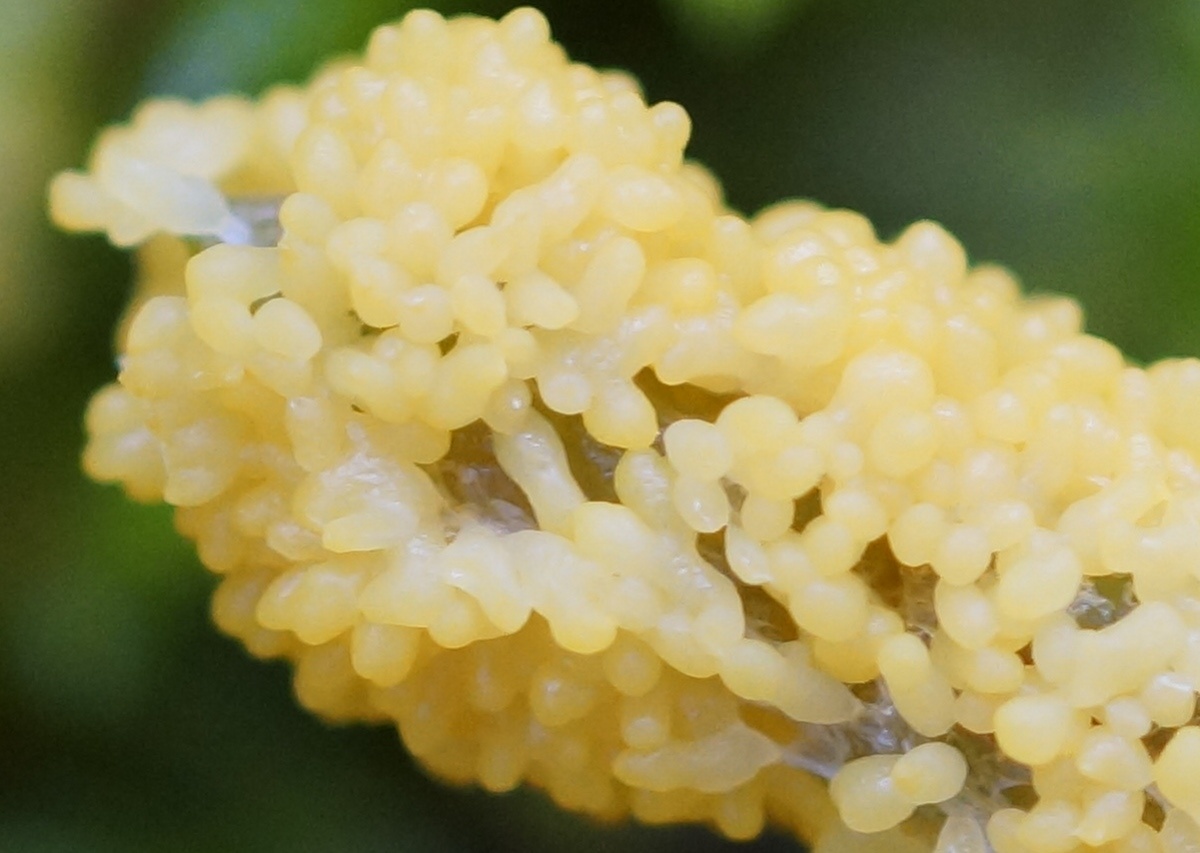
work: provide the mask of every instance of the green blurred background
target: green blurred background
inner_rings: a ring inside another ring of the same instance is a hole
[[[127,294],[129,261],[99,239],[58,236],[44,221],[42,187],[55,170],[81,163],[94,130],[125,115],[147,93],[201,96],[229,89],[254,93],[276,79],[302,79],[322,56],[362,45],[371,27],[406,12],[404,0],[349,0],[325,4],[292,0],[0,0],[0,627],[0,851],[294,851],[716,851],[734,848],[702,831],[600,828],[552,810],[534,793],[497,797],[444,789],[420,776],[388,730],[326,727],[294,706],[285,667],[254,662],[207,622],[210,579],[172,531],[167,511],[128,504],[116,490],[85,483],[78,471],[81,413],[91,390],[114,375],[109,332]],[[974,259],[1003,261],[1033,290],[1073,293],[1087,305],[1091,327],[1141,359],[1200,352],[1200,24],[1200,4],[1191,0],[911,0],[549,0],[543,6],[558,36],[580,60],[635,70],[652,100],[677,99],[695,118],[692,154],[722,175],[732,204],[747,212],[780,197],[805,196],[867,212],[886,238],[915,218],[938,219],[963,240]],[[431,3],[443,11],[505,12],[507,2]],[[799,850],[788,838],[768,837],[749,850]]]

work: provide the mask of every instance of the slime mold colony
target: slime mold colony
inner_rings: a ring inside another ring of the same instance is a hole
[[[258,100],[152,101],[99,138],[87,170],[58,175],[50,193],[56,222],[138,250],[139,286],[119,339],[119,380],[97,394],[87,414],[86,470],[141,500],[166,501],[220,583],[212,608],[217,624],[256,655],[294,660],[299,701],[328,719],[391,722],[415,757],[440,778],[502,792],[528,781],[566,808],[603,818],[708,822],[735,839],[755,836],[769,820],[828,852],[863,850],[1062,853],[1076,849],[1173,853],[1200,848],[1200,430],[1200,362],[1181,360],[1134,368],[1109,344],[1081,332],[1081,312],[1069,299],[1025,298],[1002,269],[969,268],[961,246],[936,225],[921,222],[884,244],[860,215],[792,201],[747,219],[725,208],[715,178],[683,157],[690,119],[677,104],[646,105],[631,77],[570,63],[537,12],[523,8],[497,22],[416,12],[373,33],[363,57],[330,65],[304,87],[276,87]]]

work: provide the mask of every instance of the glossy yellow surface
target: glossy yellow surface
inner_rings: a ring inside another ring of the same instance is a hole
[[[768,819],[789,826],[822,849],[911,849],[1025,851],[1188,849],[1173,839],[1200,837],[1194,689],[1200,680],[1200,364],[1189,360],[1132,368],[1111,345],[1082,333],[1079,308],[1067,299],[1025,299],[1003,270],[968,267],[963,249],[937,225],[920,223],[885,245],[860,215],[786,202],[748,221],[724,208],[716,180],[682,157],[690,120],[677,104],[646,105],[631,78],[569,63],[537,12],[520,9],[498,22],[417,12],[374,33],[363,57],[326,68],[305,89],[278,88],[257,101],[152,102],[100,137],[86,172],[60,174],[50,193],[57,222],[139,248],[142,286],[121,334],[120,378],[97,395],[88,414],[87,471],[143,500],[166,500],[221,582],[213,617],[256,655],[294,659],[299,700],[327,718],[393,721],[409,749],[438,776],[502,792],[528,780],[570,810],[654,822],[705,820],[736,839],[756,835]]]

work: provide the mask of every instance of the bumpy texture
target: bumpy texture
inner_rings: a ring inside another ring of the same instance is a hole
[[[374,33],[363,58],[325,69],[305,88],[278,88],[257,101],[153,102],[99,140],[89,170],[56,178],[52,213],[65,228],[105,231],[117,245],[140,245],[140,285],[120,340],[120,379],[97,395],[88,414],[87,471],[143,500],[166,500],[220,582],[214,619],[258,656],[292,658],[300,702],[331,719],[393,721],[408,748],[439,776],[501,792],[528,780],[565,807],[605,818],[708,821],[738,839],[775,820],[828,851],[867,849],[1059,853],[1080,848],[1172,853],[1200,846],[1200,728],[1195,720],[1200,647],[1200,362],[1130,367],[1112,346],[1082,333],[1079,309],[1067,299],[1024,299],[1004,271],[968,268],[962,248],[936,225],[920,223],[885,245],[860,215],[789,202],[748,221],[724,208],[714,179],[682,158],[690,122],[676,104],[646,105],[630,78],[569,63],[538,13],[521,9],[498,22],[417,12]]]

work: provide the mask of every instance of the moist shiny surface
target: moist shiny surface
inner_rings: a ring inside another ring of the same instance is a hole
[[[938,226],[921,222],[884,244],[860,215],[790,201],[748,220],[724,208],[716,180],[683,157],[689,118],[677,104],[646,105],[631,78],[569,63],[537,13],[521,9],[498,22],[417,12],[373,34],[363,57],[322,70],[308,86],[190,105],[157,100],[99,138],[87,171],[59,175],[50,194],[58,223],[138,248],[141,284],[119,336],[119,377],[89,407],[86,469],[142,500],[166,500],[220,583],[214,620],[256,655],[294,660],[299,701],[327,718],[389,721],[432,773],[499,792],[529,781],[565,807],[607,818],[705,821],[739,839],[775,820],[826,851],[862,849],[970,851],[1183,850],[1200,841],[1200,735],[1194,708],[1200,673],[1200,363],[1187,359],[1134,368],[1111,345],[1085,334],[1073,301],[1024,297],[1002,269],[969,267],[964,250]]]

